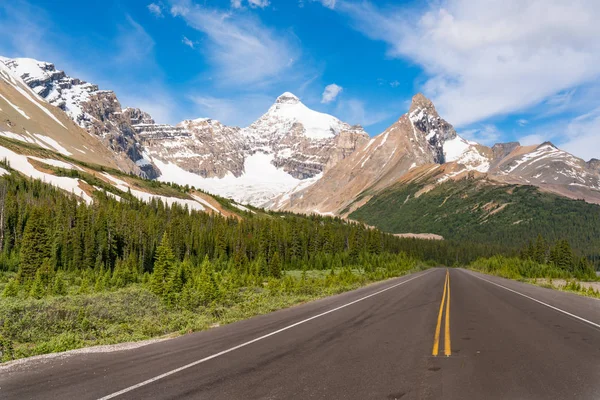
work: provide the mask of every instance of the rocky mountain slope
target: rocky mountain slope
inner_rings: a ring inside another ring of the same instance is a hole
[[[383,133],[375,137],[349,157],[325,173],[323,178],[310,187],[281,196],[271,203],[273,208],[297,211],[348,215],[368,202],[381,191],[401,181],[410,180],[414,169],[423,166],[425,171],[436,171],[436,185],[450,179],[462,179],[470,173],[485,174],[488,179],[494,182],[536,186],[545,191],[576,199],[584,199],[589,202],[600,203],[600,162],[593,160],[587,163],[547,142],[537,146],[522,146],[518,143],[497,144],[490,148],[461,138],[450,124],[440,117],[431,101],[419,94],[413,98],[409,111]]]
[[[100,138],[108,149],[134,164],[131,168],[141,176],[192,185],[254,205],[263,205],[279,194],[307,185],[319,179],[323,172],[345,158],[370,138],[361,126],[351,126],[332,116],[311,110],[290,92],[282,94],[267,112],[247,128],[230,127],[210,118],[186,120],[176,125],[157,124],[148,113],[136,108],[122,108],[114,92],[101,89],[97,86],[69,76],[50,63],[27,59],[10,59],[2,58],[3,62],[38,94],[67,113],[78,125]]]
[[[128,173],[134,166],[132,162],[123,159],[102,145],[98,137],[91,135],[77,125],[60,109],[48,103],[35,92],[22,80],[11,71],[4,63],[0,62],[0,136],[36,145],[72,158],[87,162],[95,163],[108,167],[119,168]]]
[[[486,169],[489,163],[486,149],[474,143],[469,142],[457,135],[453,127],[439,116],[433,104],[423,96],[419,94],[414,97],[408,112],[381,134],[373,138],[347,158],[326,172],[321,180],[307,188],[289,195],[285,195],[273,202],[273,208],[304,212],[312,212],[337,214],[356,201],[359,196],[367,190],[380,190],[394,183],[413,168],[428,164],[439,164],[449,161],[461,161],[466,169],[479,170]],[[357,204],[368,200],[368,196],[362,196]]]
[[[157,172],[150,164],[136,165],[135,163],[142,158],[134,131],[127,116],[123,114],[121,106],[114,92],[106,90],[99,90],[98,86],[67,75],[62,70],[57,70],[54,64],[26,58],[20,58],[10,59],[2,57],[0,61],[15,75],[19,77],[38,95],[52,105],[62,110],[80,127],[98,137],[107,149],[116,154],[115,159],[121,168],[150,178],[157,177]]]
[[[353,153],[356,149],[369,140],[368,134],[359,126],[351,126],[329,115],[316,112],[306,107],[297,97],[290,93],[283,93],[265,114],[247,128],[228,127],[212,119],[199,119],[180,123],[176,127],[185,130],[172,135],[160,135],[150,141],[145,134],[140,133],[140,139],[148,157],[163,172],[159,180],[170,180],[183,185],[188,184],[245,203],[261,206],[267,205],[276,196],[308,186],[319,180],[323,173]]]
[[[504,143],[486,147],[460,137],[451,125],[438,114],[433,103],[420,94],[415,95],[408,111],[380,135],[370,138],[360,126],[351,126],[332,116],[308,109],[293,93],[286,92],[279,97],[263,116],[246,128],[231,127],[209,118],[186,120],[175,125],[157,124],[149,114],[137,108],[123,108],[113,91],[100,90],[97,86],[66,75],[52,64],[29,59],[2,59],[1,63],[7,76],[12,74],[38,103],[45,99],[37,108],[47,112],[38,118],[26,118],[7,104],[13,115],[4,121],[4,127],[21,120],[19,127],[7,129],[14,138],[39,143],[38,132],[54,132],[57,146],[64,146],[74,139],[84,137],[95,144],[102,143],[97,162],[116,166],[122,170],[166,182],[189,185],[245,203],[298,212],[347,215],[365,204],[383,190],[401,181],[408,181],[422,170],[436,171],[436,184],[461,179],[470,174],[485,174],[487,180],[505,184],[531,185],[566,197],[600,203],[600,160],[583,161],[547,142],[537,146],[522,146],[518,143]],[[56,125],[50,129],[31,125],[40,122]],[[61,124],[75,133],[58,133]],[[75,122],[60,122],[66,119],[60,108]],[[79,146],[74,153],[87,151]],[[92,134],[82,136],[83,129]]]

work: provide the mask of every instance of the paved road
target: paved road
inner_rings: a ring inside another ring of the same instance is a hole
[[[587,399],[600,399],[600,301],[461,270],[433,269],[318,301],[233,324],[132,350],[113,353],[79,355],[20,365],[0,371],[0,399],[7,399],[228,399]]]

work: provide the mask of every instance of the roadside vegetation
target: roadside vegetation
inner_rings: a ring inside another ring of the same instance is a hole
[[[539,235],[535,242],[531,242],[521,250],[519,257],[509,257],[498,255],[488,258],[480,258],[470,264],[469,268],[481,272],[510,279],[518,280],[542,286],[571,292],[592,297],[600,298],[600,292],[592,286],[581,283],[599,281],[594,268],[587,258],[576,256],[567,240],[560,240],[551,245],[543,236]]]
[[[90,205],[42,182],[26,179],[14,172],[0,178],[0,347],[3,361],[97,344],[115,343],[194,331],[268,312],[297,303],[337,293],[421,268],[423,263],[403,250],[413,248],[414,244],[359,224],[328,217],[260,212],[237,218],[192,211],[177,205],[168,208],[158,200],[147,204],[130,197],[118,201],[100,192],[95,193],[95,202]]]
[[[190,210],[177,204],[169,207],[157,200],[146,203],[121,193],[121,202],[100,191],[94,191],[94,204],[88,204],[43,182],[28,179],[14,171],[0,178],[0,361],[96,345],[134,341],[202,330],[359,287],[377,281],[438,265],[461,266],[474,262],[474,268],[512,278],[527,277],[560,278],[591,277],[593,269],[562,243],[559,250],[550,247],[545,241],[533,244],[522,252],[499,245],[447,240],[437,241],[402,238],[353,222],[331,217],[299,215],[258,210],[228,217]],[[237,210],[227,199],[217,198],[223,208]],[[189,190],[173,186],[171,190]]]

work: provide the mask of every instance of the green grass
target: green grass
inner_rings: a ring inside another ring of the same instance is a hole
[[[50,297],[35,299],[30,297],[0,298],[0,349],[2,353],[2,361],[96,345],[113,344],[187,333],[207,329],[216,324],[223,325],[305,302],[355,289],[373,282],[420,270],[415,263],[392,270],[381,268],[369,273],[357,270],[339,270],[332,276],[330,271],[288,271],[282,279],[271,278],[256,286],[247,286],[223,291],[220,299],[207,306],[192,310],[170,307],[141,283],[134,284],[122,289],[86,294],[75,294],[79,288],[71,285],[68,296]],[[0,292],[9,278],[8,274],[0,274]]]
[[[522,282],[546,288],[574,293],[579,295],[596,298],[600,298],[600,294],[597,290],[583,287],[568,271],[562,270],[552,265],[544,264],[540,264],[530,260],[524,260],[517,258],[509,258],[500,256],[497,256],[485,259],[479,259],[467,267],[468,269],[482,273]],[[566,281],[566,285],[560,286],[553,284],[552,279],[561,279]],[[546,281],[539,281],[543,279]]]

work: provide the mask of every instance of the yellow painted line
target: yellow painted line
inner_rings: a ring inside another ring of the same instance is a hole
[[[446,297],[447,287],[449,276],[448,270],[445,278],[443,294],[441,302],[438,316],[436,329],[435,333],[433,346],[432,353],[433,356],[437,356],[439,351],[439,343],[441,326],[444,306]]]
[[[444,353],[447,357],[451,355],[451,349],[450,326],[450,281],[449,272],[448,270],[447,283],[447,300],[446,304],[445,327],[445,332]]]

